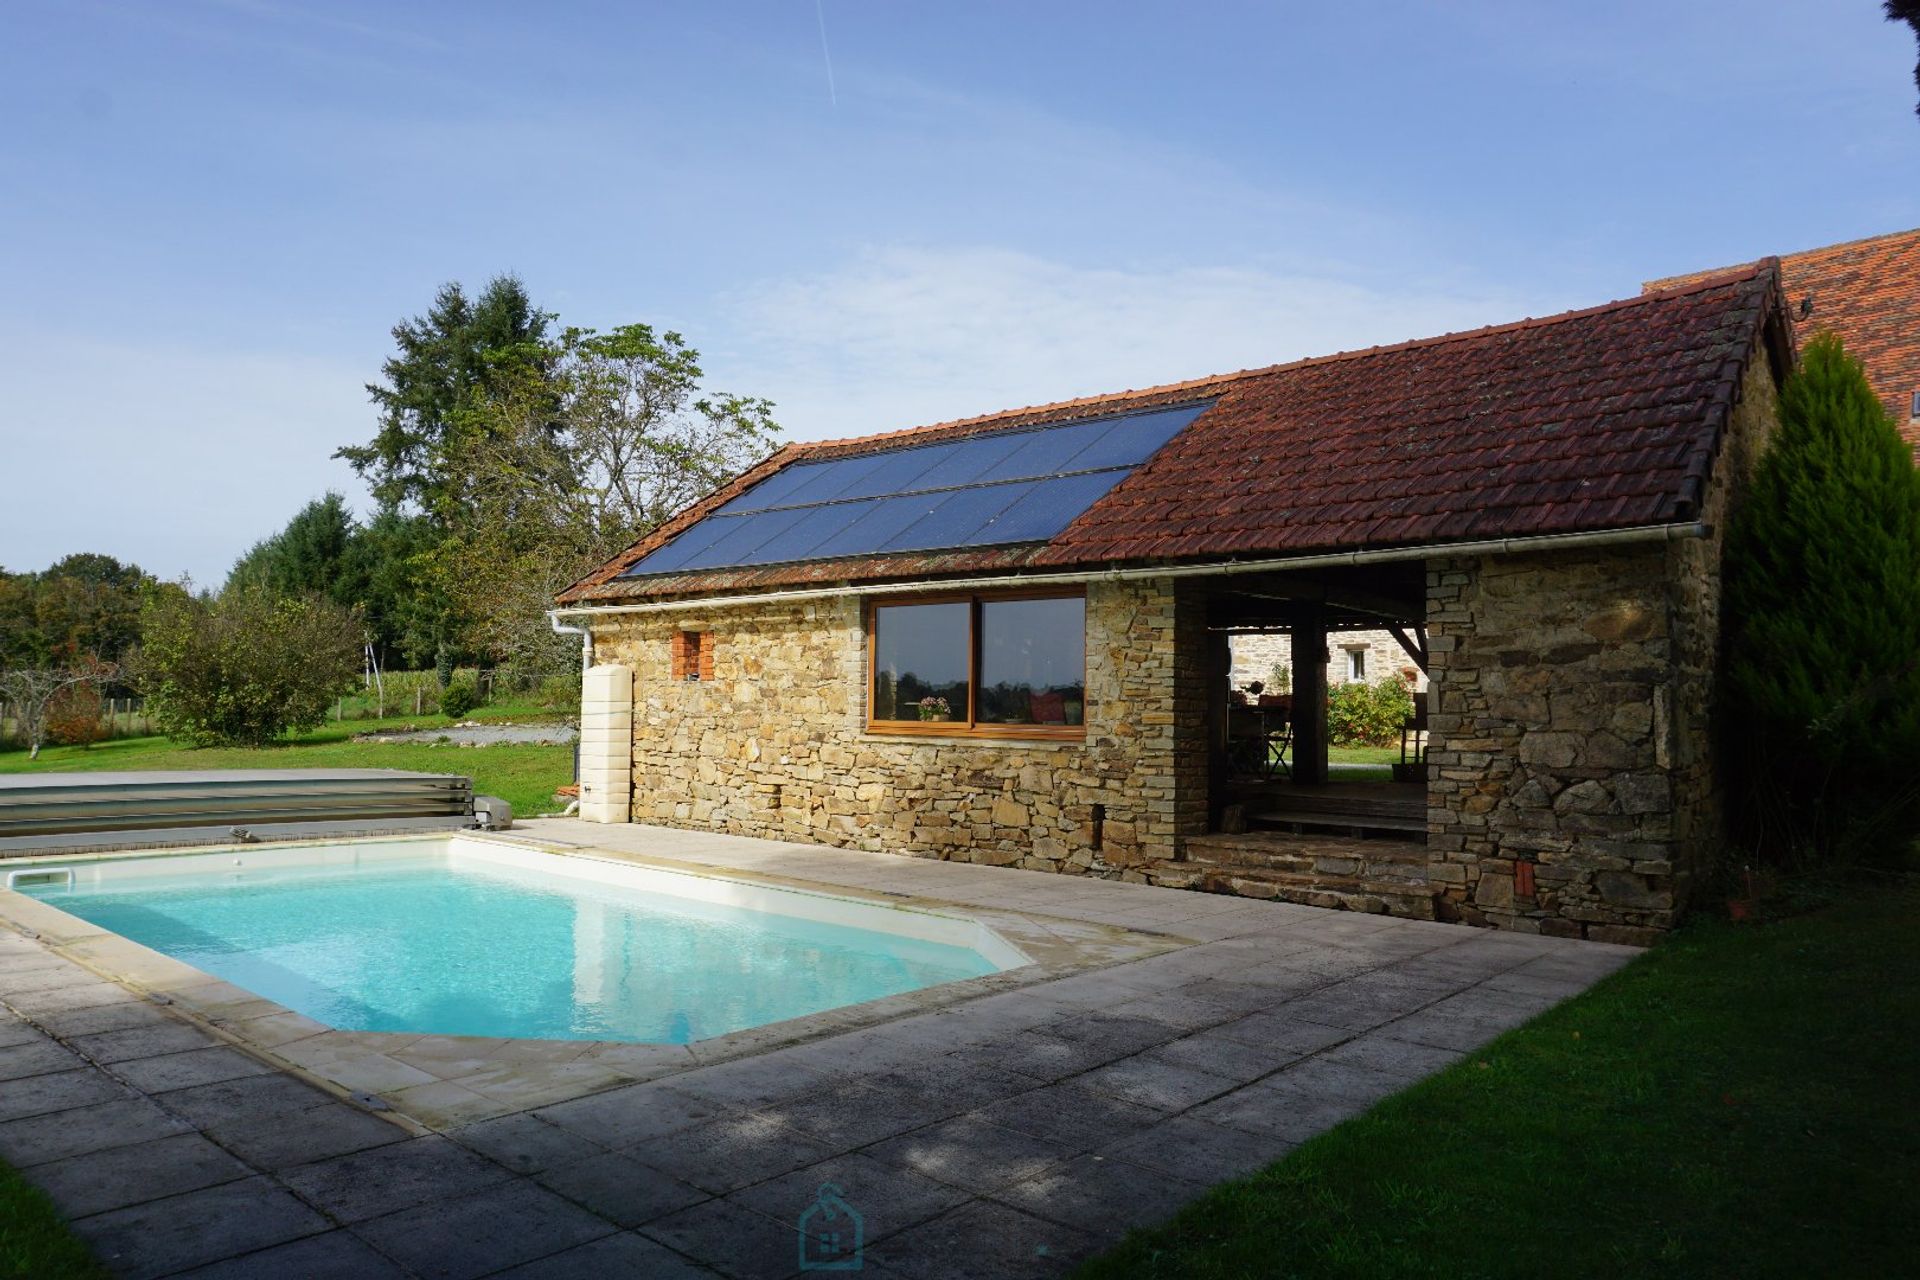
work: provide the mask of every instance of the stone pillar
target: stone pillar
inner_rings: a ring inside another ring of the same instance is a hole
[[[1428,872],[1441,916],[1526,931],[1645,944],[1676,919],[1672,761],[1668,745],[1674,678],[1671,589],[1665,547],[1656,545],[1429,561],[1430,734]]]
[[[583,675],[580,739],[580,815],[584,820],[605,823],[624,823],[631,820],[633,729],[632,710],[634,681],[630,667],[609,664],[590,667]]]
[[[1213,704],[1216,698],[1224,702],[1226,671],[1230,658],[1225,634],[1207,630],[1209,590],[1201,583],[1192,579],[1167,582],[1174,604],[1171,630],[1166,639],[1174,649],[1174,672],[1170,690],[1174,715],[1170,769],[1175,791],[1173,840],[1162,856],[1176,856],[1185,836],[1203,834],[1212,828],[1209,808],[1218,803],[1219,791],[1212,778],[1212,734],[1216,723]]]

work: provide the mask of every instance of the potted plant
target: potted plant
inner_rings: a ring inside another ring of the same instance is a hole
[[[951,706],[943,696],[929,696],[921,699],[916,703],[919,719],[924,722],[945,722],[951,720]]]

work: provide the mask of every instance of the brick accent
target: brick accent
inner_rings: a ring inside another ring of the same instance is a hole
[[[671,679],[678,681],[696,680],[710,683],[714,678],[714,641],[712,632],[681,630],[674,633],[669,642]]]

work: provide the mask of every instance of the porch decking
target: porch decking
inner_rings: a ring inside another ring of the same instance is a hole
[[[1235,784],[1229,792],[1231,802],[1244,806],[1247,822],[1251,828],[1275,828],[1297,832],[1330,831],[1358,837],[1367,833],[1391,833],[1425,842],[1427,795],[1424,782],[1330,782],[1308,785],[1276,782]]]

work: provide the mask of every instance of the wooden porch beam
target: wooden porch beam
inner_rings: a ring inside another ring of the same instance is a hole
[[[1411,636],[1406,629],[1399,626],[1391,626],[1386,628],[1396,641],[1415,663],[1423,674],[1428,673],[1428,647],[1426,630],[1423,624],[1413,627]]]

